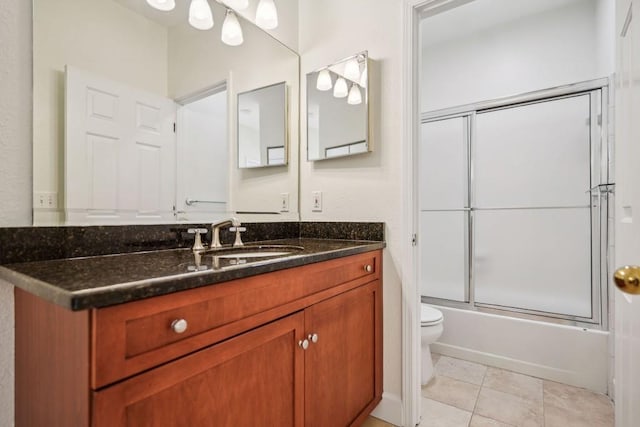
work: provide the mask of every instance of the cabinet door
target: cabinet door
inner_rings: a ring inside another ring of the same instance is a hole
[[[380,400],[382,391],[382,356],[381,297],[380,280],[368,284],[315,305],[305,311],[305,327],[308,335],[317,334],[317,342],[312,342],[305,354],[305,425],[323,427],[330,426],[339,427],[359,424]]]
[[[171,426],[207,427],[276,426],[303,426],[303,405],[304,351],[297,345],[303,334],[304,314],[298,313],[233,338],[94,393],[94,425],[98,427]]]

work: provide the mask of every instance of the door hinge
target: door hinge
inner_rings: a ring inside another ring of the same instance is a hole
[[[417,246],[417,235],[415,234],[412,235],[412,239],[411,241],[413,247]]]

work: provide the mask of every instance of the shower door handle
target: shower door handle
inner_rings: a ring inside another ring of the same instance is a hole
[[[624,266],[616,270],[614,274],[614,280],[616,285],[621,291],[626,293],[635,295],[640,294],[640,267],[636,266]]]

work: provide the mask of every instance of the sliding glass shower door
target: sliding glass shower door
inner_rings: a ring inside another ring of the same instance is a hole
[[[422,294],[455,301],[468,301],[468,292],[469,230],[468,226],[470,214],[468,149],[469,127],[469,117],[457,117],[451,119],[436,121],[423,125],[422,134],[422,144],[424,148],[421,152],[419,170],[421,183],[432,183],[428,185],[420,185],[420,251],[422,286]]]
[[[590,95],[583,95],[476,114],[474,154],[474,279],[476,303],[503,306],[591,318],[591,294],[590,160]]]
[[[600,321],[598,271],[600,260],[600,201],[592,190],[602,184],[600,158],[602,152],[600,118],[601,90],[592,91],[536,100],[532,102],[493,106],[430,119],[423,122],[419,164],[420,212],[419,237],[422,295],[436,300],[466,304],[474,307],[507,310],[596,323]]]

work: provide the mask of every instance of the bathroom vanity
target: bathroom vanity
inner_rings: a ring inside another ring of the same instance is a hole
[[[15,283],[16,337],[16,426],[110,426],[357,426],[363,422],[382,397],[382,242],[366,242],[301,239],[294,242],[305,248],[299,253],[274,259],[232,263],[221,267],[219,262],[202,256],[197,264],[192,251],[184,249],[15,264],[0,268],[0,277]],[[158,271],[148,267],[153,259]]]

